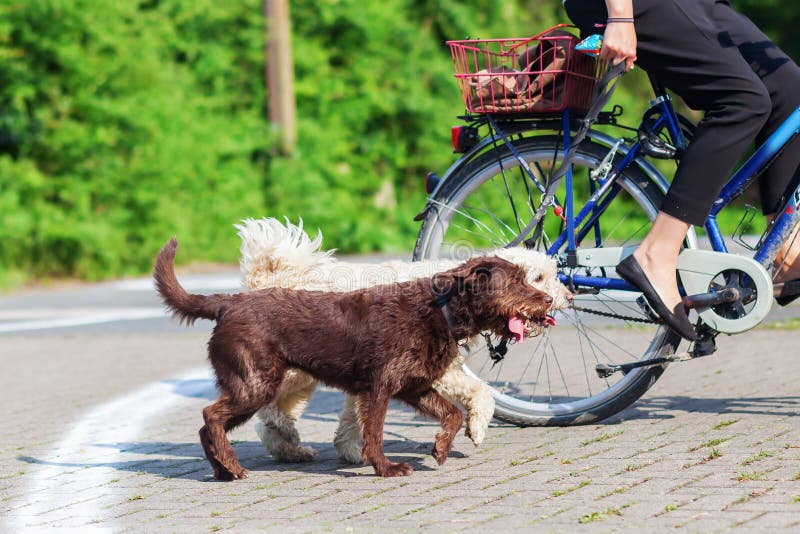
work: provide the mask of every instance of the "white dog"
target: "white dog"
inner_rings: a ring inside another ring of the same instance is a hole
[[[380,263],[352,263],[335,259],[332,251],[321,251],[322,234],[318,232],[313,240],[303,230],[302,221],[297,226],[270,218],[248,219],[236,227],[242,240],[240,265],[245,285],[251,289],[280,288],[329,291],[350,291],[375,285],[400,282],[427,276],[457,266],[459,260],[439,260],[416,262],[391,261]],[[300,462],[312,460],[316,452],[311,448],[302,446],[294,423],[304,411],[317,385],[312,377],[298,370],[290,370],[281,385],[275,400],[257,413],[256,430],[266,449],[279,461]],[[467,412],[467,434],[476,446],[481,444],[494,411],[494,401],[486,384],[462,371],[463,358],[459,357],[434,386],[440,393],[463,406]],[[572,296],[558,280],[555,262],[544,254],[522,248],[497,249],[491,253],[521,265],[527,270],[529,283],[553,296],[552,310],[565,308]],[[349,463],[361,463],[361,428],[356,416],[354,397],[348,395],[333,441],[340,457]],[[525,335],[538,335],[543,327],[530,325],[532,330]]]

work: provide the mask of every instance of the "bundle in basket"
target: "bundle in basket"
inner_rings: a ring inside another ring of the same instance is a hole
[[[527,39],[501,39],[448,41],[454,61],[455,74],[468,111],[472,113],[515,113],[548,114],[559,113],[567,109],[580,113],[586,111],[591,105],[598,76],[597,60],[574,51],[579,37],[561,29],[562,25]]]

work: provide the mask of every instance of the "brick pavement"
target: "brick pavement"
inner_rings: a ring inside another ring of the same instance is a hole
[[[320,451],[316,462],[300,465],[277,464],[263,452],[250,423],[233,433],[234,447],[251,474],[247,480],[225,483],[213,481],[197,439],[201,409],[214,396],[213,386],[202,367],[207,329],[173,333],[129,334],[117,333],[2,336],[0,396],[6,421],[0,440],[0,527],[4,531],[66,527],[127,531],[331,531],[335,532],[414,531],[604,531],[630,529],[714,531],[736,528],[755,530],[800,528],[800,361],[797,350],[799,331],[762,328],[737,337],[720,337],[717,355],[671,367],[645,397],[624,413],[602,424],[568,428],[518,428],[495,421],[482,447],[476,449],[461,435],[448,462],[439,468],[428,454],[437,425],[394,405],[385,426],[388,456],[411,462],[416,471],[409,478],[383,479],[374,476],[371,468],[339,463],[331,444],[342,394],[326,389],[319,391],[298,426],[304,441]]]

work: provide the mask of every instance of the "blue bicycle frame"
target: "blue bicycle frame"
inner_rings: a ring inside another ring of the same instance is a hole
[[[594,228],[605,209],[622,188],[614,184],[621,173],[640,153],[642,143],[636,142],[605,178],[600,180],[586,204],[575,215],[572,199],[572,184],[570,169],[565,176],[566,188],[565,210],[566,228],[548,250],[548,255],[574,254],[577,246]],[[800,107],[798,107],[772,135],[735,173],[726,184],[714,204],[705,226],[713,251],[728,252],[716,219],[719,212],[744,191],[772,162],[795,136],[800,135]],[[778,216],[773,220],[758,246],[754,259],[768,269],[770,261],[800,219],[800,186],[789,198]],[[656,132],[665,127],[676,146],[682,147],[685,142],[677,116],[668,97],[664,93],[657,99],[661,113],[653,127]],[[564,275],[560,277],[565,284],[600,289],[612,289],[639,292],[635,288],[617,278]],[[564,124],[566,151],[569,147],[569,116],[565,113]],[[567,249],[561,251],[566,243]]]

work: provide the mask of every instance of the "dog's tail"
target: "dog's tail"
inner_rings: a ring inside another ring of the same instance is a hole
[[[322,235],[319,231],[313,239],[304,231],[302,219],[295,225],[286,220],[285,224],[274,218],[248,219],[235,226],[241,239],[241,252],[240,266],[245,285],[252,289],[261,289],[267,287],[278,287],[297,288],[304,275],[323,265],[332,261],[333,250],[321,251]]]
[[[176,239],[172,238],[162,249],[157,256],[154,267],[153,276],[157,290],[166,305],[181,322],[191,324],[198,318],[213,320],[217,318],[220,306],[219,297],[215,295],[209,296],[190,294],[182,287],[175,276],[174,267],[174,260],[178,244]]]

